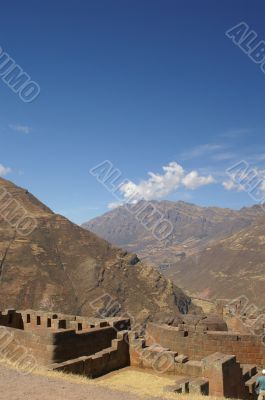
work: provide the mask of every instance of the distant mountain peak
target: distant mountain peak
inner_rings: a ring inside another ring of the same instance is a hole
[[[239,276],[248,276],[249,267],[255,266],[256,253],[262,255],[259,240],[254,241],[255,245],[244,260],[236,250],[235,244],[232,252],[225,247],[225,243],[234,242],[234,238],[240,243],[241,232],[251,232],[255,236],[255,225],[260,220],[265,220],[263,208],[257,205],[236,210],[217,207],[203,207],[180,200],[175,202],[167,201],[151,202],[173,226],[173,231],[168,240],[161,243],[139,221],[133,213],[129,213],[126,206],[120,207],[118,212],[114,210],[85,223],[83,227],[91,230],[107,240],[128,250],[138,253],[141,258],[150,263],[187,290],[192,289],[191,294],[207,292],[214,296],[228,297],[232,293],[231,288],[236,292],[240,289],[244,290]],[[238,268],[235,276],[232,268],[232,264],[237,264],[239,259],[242,267]],[[255,289],[261,282],[252,280],[253,299],[255,296]],[[233,259],[233,254],[237,254],[237,260]],[[259,258],[259,262],[264,269],[263,262]],[[220,285],[220,279],[224,278]],[[230,267],[231,271],[226,273]]]

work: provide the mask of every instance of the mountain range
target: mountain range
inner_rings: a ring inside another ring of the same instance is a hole
[[[175,202],[167,201],[156,202],[158,201],[146,202],[142,201],[142,206],[145,211],[139,220],[139,214],[132,213],[136,205],[123,205],[82,225],[100,236],[125,249],[136,252],[142,260],[161,270],[165,276],[169,277],[192,296],[210,299],[221,298],[226,298],[230,299],[238,296],[245,295],[255,304],[265,306],[265,297],[263,293],[265,265],[265,216],[263,208],[257,205],[236,210],[214,207],[202,207],[180,201]],[[157,240],[143,222],[151,208],[159,211],[171,224],[173,229],[167,240],[161,241]]]

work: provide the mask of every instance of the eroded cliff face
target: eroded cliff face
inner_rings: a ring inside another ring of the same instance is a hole
[[[175,318],[183,313],[196,312],[196,307],[192,306],[189,298],[169,280],[165,278],[151,267],[143,263],[134,255],[114,247],[94,234],[72,223],[62,216],[55,214],[27,191],[18,187],[4,179],[0,179],[0,308],[27,308],[49,310],[82,315],[110,314],[119,315],[126,313],[134,317],[137,321],[156,320],[164,320]],[[14,206],[13,199],[18,206],[23,207],[36,223],[36,227],[29,235],[21,234],[10,221]],[[12,201],[8,203],[1,193],[7,193]]]

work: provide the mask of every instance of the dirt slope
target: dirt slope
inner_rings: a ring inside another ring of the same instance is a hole
[[[225,239],[216,241],[200,252],[196,255],[188,258],[180,263],[178,269],[172,269],[168,271],[168,275],[176,281],[180,282],[181,286],[188,288],[191,292],[207,298],[224,298],[233,299],[239,296],[246,296],[249,300],[249,304],[253,303],[260,307],[265,308],[265,214],[254,224],[244,229]]]
[[[101,313],[114,308],[117,314],[130,313],[139,320],[143,321],[148,318],[159,318],[167,316],[175,316],[182,312],[187,312],[190,306],[190,299],[179,289],[152,268],[139,262],[137,257],[112,246],[107,242],[89,231],[83,229],[61,216],[55,214],[28,192],[3,179],[0,179],[0,309],[9,307],[20,308],[47,309],[76,314],[86,315],[95,314],[99,308]],[[23,236],[7,222],[7,217],[3,217],[9,208],[11,215],[14,210],[14,199],[27,210],[28,214],[36,219],[36,228],[29,236]],[[12,201],[6,209],[7,192]]]
[[[250,302],[265,306],[264,290],[265,276],[265,215],[263,209],[259,206],[244,208],[238,211],[213,207],[206,208],[182,202],[163,202],[152,202],[172,224],[174,228],[172,234],[167,242],[158,242],[143,226],[132,213],[127,210],[125,206],[118,208],[95,219],[84,225],[103,237],[123,246],[128,249],[136,250],[142,258],[161,270],[165,276],[170,278],[181,287],[193,296],[212,299],[218,298],[233,298],[240,295],[245,295],[249,297]],[[148,212],[148,207],[142,217]]]

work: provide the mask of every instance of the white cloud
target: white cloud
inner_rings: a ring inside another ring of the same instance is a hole
[[[236,154],[229,152],[225,152],[221,153],[218,153],[212,156],[212,159],[215,161],[223,161],[230,160],[236,157]]]
[[[123,204],[120,202],[111,202],[113,203],[109,203],[107,206],[108,208],[112,210],[117,208],[121,206]]]
[[[18,124],[8,124],[9,128],[15,131],[20,132],[25,134],[29,134],[31,132],[31,128],[29,126]]]
[[[0,164],[0,176],[4,176],[11,172],[11,168],[3,166],[4,165]]]
[[[157,174],[152,172],[148,172],[149,178],[140,182],[138,185],[130,181],[127,182],[120,186],[120,191],[125,201],[133,203],[143,199],[148,201],[153,200],[157,200],[165,198],[171,193],[181,187],[193,190],[201,186],[210,184],[214,182],[214,178],[210,175],[206,176],[199,176],[198,171],[192,171],[188,173],[184,170],[182,166],[175,162],[171,162],[167,165],[162,167],[164,174]],[[112,208],[112,207],[117,205],[117,203],[112,203],[108,206]]]
[[[230,178],[222,183],[223,187],[227,190],[234,190],[238,192],[242,192],[243,191],[248,192],[265,193],[265,170],[254,167],[254,168],[250,167],[247,163],[242,162],[242,164],[246,168],[240,169],[229,174]]]
[[[204,155],[218,151],[224,149],[225,146],[221,144],[203,144],[205,145],[200,145],[195,147],[188,151],[181,154],[181,158],[184,159],[190,159],[200,157]]]
[[[245,190],[244,185],[237,183],[232,180],[226,180],[228,181],[224,181],[222,184],[225,189],[231,191],[229,190],[243,191]]]
[[[183,184],[186,188],[194,190],[195,189],[201,186],[211,184],[209,183],[214,183],[215,181],[212,175],[209,175],[205,177],[199,175],[197,171],[192,171],[183,178],[182,181]]]

